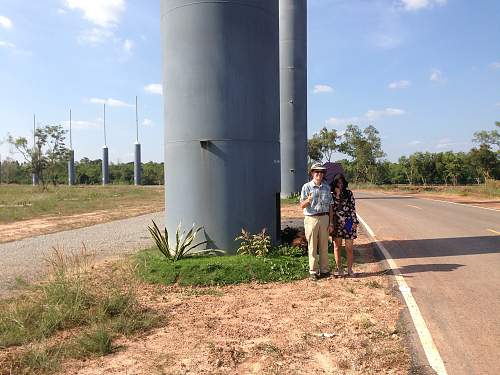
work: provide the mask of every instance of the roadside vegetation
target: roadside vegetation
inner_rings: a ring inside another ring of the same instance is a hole
[[[246,365],[258,364],[264,373],[278,373],[282,370],[299,371],[307,366],[321,372],[327,363],[331,371],[350,371],[354,373],[403,372],[409,368],[409,357],[402,343],[404,333],[397,321],[400,304],[390,293],[388,280],[374,268],[371,247],[361,244],[357,251],[368,279],[326,279],[317,283],[306,280],[308,273],[308,262],[300,228],[287,228],[282,231],[283,246],[272,246],[265,231],[254,234],[243,230],[234,243],[240,255],[198,254],[189,250],[199,243],[193,234],[202,229],[195,228],[177,236],[177,246],[163,250],[174,251],[183,247],[177,258],[166,254],[156,246],[119,262],[96,265],[92,262],[93,257],[84,247],[80,253],[67,255],[56,249],[47,261],[51,270],[47,280],[33,285],[25,285],[14,297],[0,301],[0,375],[15,374],[52,374],[85,369],[89,374],[116,371],[123,373],[155,373],[195,371],[202,366],[209,372],[230,373],[251,371]],[[306,353],[319,353],[311,365]],[[320,320],[311,323],[311,315]],[[98,359],[112,353],[112,357]],[[161,235],[157,244],[162,245]],[[165,236],[169,235],[157,228]]]
[[[79,359],[109,354],[116,349],[115,340],[121,336],[130,336],[139,331],[143,332],[159,324],[154,312],[144,308],[138,301],[133,273],[127,266],[117,266],[110,272],[99,277],[92,273],[92,256],[83,248],[79,254],[66,255],[56,248],[48,261],[51,270],[47,281],[34,285],[25,285],[25,289],[21,294],[6,300],[0,301],[0,367],[0,374],[40,374],[53,373],[59,369],[61,362],[71,359]]]
[[[406,184],[411,185],[476,185],[494,180],[500,180],[500,122],[496,122],[493,130],[484,130],[474,133],[472,140],[475,145],[469,152],[455,152],[451,151],[434,153],[428,152],[415,152],[408,156],[401,156],[397,162],[390,162],[385,157],[379,132],[373,125],[362,129],[355,125],[348,125],[342,135],[335,129],[324,128],[313,136],[308,142],[309,163],[316,162],[333,161],[333,157],[342,158],[336,161],[341,163],[344,169],[348,180],[357,183],[366,183],[374,185]]]
[[[353,184],[349,187],[353,189],[362,190],[374,190],[392,192],[399,192],[409,194],[418,194],[441,195],[445,196],[454,195],[466,197],[473,197],[487,199],[496,199],[500,198],[500,180],[488,180],[486,183],[478,185],[426,185],[427,186],[419,185],[398,184],[380,185],[361,183]]]
[[[10,185],[0,185],[0,224],[35,218],[39,218],[44,215],[53,215],[62,216],[93,212],[100,210],[123,209],[125,216],[127,208],[139,208],[144,207],[144,213],[152,212],[152,207],[156,207],[158,211],[164,209],[164,191],[162,187],[141,187],[118,185],[74,187],[62,186],[48,186],[44,189],[27,185]]]

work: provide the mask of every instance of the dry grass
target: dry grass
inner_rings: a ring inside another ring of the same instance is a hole
[[[475,198],[487,200],[496,199],[500,199],[500,181],[496,180],[490,180],[485,183],[477,185],[459,185],[455,186],[451,185],[429,185],[425,186],[417,185],[398,184],[390,185],[352,184],[351,188],[358,190],[373,190],[411,194],[439,195],[443,196]]]
[[[54,249],[53,255],[47,260],[51,269],[50,277],[42,283],[29,286],[23,293],[7,300],[0,301],[0,374],[43,374],[56,372],[62,362],[71,358],[85,358],[109,354],[115,349],[114,340],[121,336],[128,336],[138,331],[144,331],[156,324],[157,318],[150,312],[138,303],[136,296],[136,286],[133,276],[133,271],[122,266],[116,273],[109,269],[105,276],[98,276],[92,266],[92,257],[84,247],[80,253],[65,255],[61,249]]]
[[[38,187],[33,187],[25,185],[0,185],[0,243],[18,240],[23,238],[93,225],[105,222],[164,210],[164,191],[162,186],[148,186],[138,187],[126,185],[92,186],[80,186],[70,187],[66,186],[50,187],[45,192]],[[22,225],[18,222],[22,220]]]
[[[39,187],[34,187],[27,185],[9,185],[1,184],[0,189],[0,225],[45,216],[65,216],[119,208],[124,209],[144,206],[148,207],[155,206],[163,210],[164,194],[164,187],[138,187],[127,185],[90,186],[76,186],[72,187],[64,186],[49,186],[47,190],[43,190]],[[145,207],[145,212],[150,212]]]

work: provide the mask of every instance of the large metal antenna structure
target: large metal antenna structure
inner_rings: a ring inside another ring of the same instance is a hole
[[[135,149],[134,150],[134,183],[136,186],[141,185],[141,146],[139,142],[139,138],[138,113],[138,99],[136,95],[135,99],[136,125],[136,141],[134,145]]]
[[[301,191],[302,186],[307,180],[307,0],[279,0],[280,54],[280,142],[281,164],[281,196],[286,197]]]
[[[74,151],[72,145],[72,112],[70,108],[69,113],[69,129],[70,147],[69,151],[68,170],[68,185],[71,186],[75,184],[76,178],[75,170],[74,157]]]
[[[102,184],[106,186],[109,182],[109,151],[107,146],[106,133],[106,105],[104,102],[103,109],[103,121],[104,141],[104,145],[102,151]]]
[[[36,114],[34,114],[33,117],[33,141],[32,162],[33,166],[32,164],[33,169],[32,174],[32,185],[34,186],[38,185],[39,180],[37,174],[35,170],[35,165],[37,156],[36,155],[37,152],[36,147]]]
[[[163,56],[168,56],[163,62],[163,86],[167,93],[163,97],[166,112],[164,130],[165,138],[166,226],[172,234],[180,223],[189,227],[193,224],[204,227],[203,235],[208,242],[205,248],[216,248],[234,252],[234,239],[244,227],[252,233],[258,232],[265,228],[275,241],[279,227],[280,156],[279,147],[279,46],[278,1],[261,0],[195,1],[161,0],[161,24]],[[191,25],[186,33],[185,24]],[[178,6],[189,3],[189,7]]]

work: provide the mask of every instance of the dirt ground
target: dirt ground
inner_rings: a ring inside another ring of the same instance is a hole
[[[85,227],[115,220],[131,217],[159,211],[163,209],[163,206],[159,207],[155,202],[150,204],[144,204],[138,207],[133,207],[124,206],[111,210],[100,210],[88,213],[82,213],[66,216],[43,216],[39,218],[19,221],[6,224],[0,224],[0,243],[5,243],[39,235],[53,233],[65,230]]]
[[[139,284],[141,303],[158,312],[165,325],[133,340],[120,339],[115,353],[102,358],[67,363],[61,373],[82,375],[107,374],[364,374],[407,374],[410,368],[410,356],[403,343],[405,329],[398,323],[402,304],[392,293],[390,281],[373,257],[373,247],[362,231],[356,249],[359,277],[342,279],[327,278],[316,282],[306,280],[290,283],[250,284],[222,287],[196,288],[169,287]]]

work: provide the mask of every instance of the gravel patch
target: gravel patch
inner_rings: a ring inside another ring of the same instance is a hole
[[[95,254],[96,261],[101,261],[107,258],[117,257],[133,253],[144,248],[151,246],[153,242],[147,229],[153,219],[160,227],[164,225],[164,211],[126,219],[109,222],[88,227],[33,237],[18,241],[0,244],[0,298],[9,295],[16,286],[16,279],[21,278],[27,281],[33,281],[43,276],[47,270],[44,260],[51,252],[53,247],[62,248],[67,252],[80,250],[83,242],[88,251]]]

